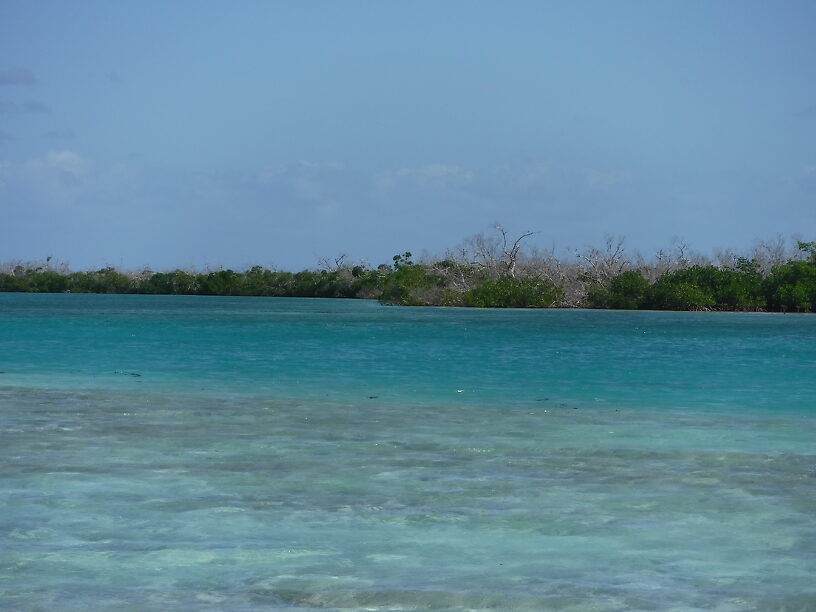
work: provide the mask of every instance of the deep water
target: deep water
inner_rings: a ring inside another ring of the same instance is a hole
[[[0,294],[0,610],[593,610],[815,610],[816,596],[816,315],[396,308],[365,301],[157,296]]]

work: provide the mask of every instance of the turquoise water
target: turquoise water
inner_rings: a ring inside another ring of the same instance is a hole
[[[7,610],[699,610],[815,610],[816,595],[816,316],[579,311],[503,311],[393,308],[362,301],[194,297],[0,294],[0,609]]]

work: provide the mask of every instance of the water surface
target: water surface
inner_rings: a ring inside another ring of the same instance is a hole
[[[816,459],[816,317],[783,315],[575,311],[520,311],[394,308],[363,301],[198,297],[0,294],[0,608],[12,610],[317,610],[332,609],[415,610],[805,610],[816,609]]]

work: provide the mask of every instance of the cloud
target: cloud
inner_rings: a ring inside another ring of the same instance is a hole
[[[799,186],[810,192],[816,187],[816,164],[807,164],[800,169],[798,179]]]
[[[321,174],[325,172],[340,171],[345,168],[344,164],[334,161],[324,162],[302,161],[290,164],[278,164],[267,166],[258,173],[257,177],[260,182],[274,182],[286,177],[296,176]]]
[[[34,100],[27,100],[21,103],[5,100],[0,100],[0,114],[25,114],[50,113],[51,109],[49,106]]]
[[[50,113],[51,109],[49,106],[39,102],[31,100],[25,100],[22,105],[22,109],[24,113]]]
[[[10,86],[21,85],[31,85],[37,82],[37,80],[33,73],[29,70],[24,68],[11,68],[4,70],[0,70],[0,85],[6,85]]]
[[[345,166],[339,162],[321,162],[301,161],[294,164],[269,166],[258,173],[256,179],[260,185],[276,188],[297,199],[318,202],[324,202],[332,198],[332,194],[343,189],[337,184],[345,179],[344,174]]]
[[[626,184],[632,179],[629,173],[618,171],[603,171],[592,169],[588,169],[583,172],[584,176],[584,180],[587,187],[592,190],[605,191],[617,188]]]
[[[146,190],[153,187],[146,186],[139,169],[127,164],[98,163],[74,150],[66,149],[53,149],[43,155],[19,162],[0,161],[0,201],[11,219],[24,219],[47,218],[57,227],[61,224],[75,225],[81,222],[92,223],[103,229],[106,222],[118,226],[141,215],[149,215],[151,197]]]
[[[324,162],[302,161],[296,163],[296,167],[299,167],[303,169],[324,170],[343,170],[346,166],[341,162],[334,161]]]
[[[807,106],[802,109],[795,115],[803,117],[806,116],[812,116],[816,115],[816,103]]]
[[[316,209],[317,215],[322,219],[320,220],[330,221],[342,213],[342,207],[338,201],[330,199],[318,205]]]
[[[582,192],[607,192],[619,189],[633,181],[630,173],[618,170],[570,166],[548,162],[523,163],[505,164],[493,169],[488,178],[488,182],[505,190],[520,192],[545,192],[553,190],[573,193]]]
[[[74,131],[70,129],[55,129],[43,133],[44,137],[54,140],[68,140],[73,139],[77,136]]]
[[[51,151],[23,161],[0,160],[0,206],[4,214],[0,232],[3,250],[16,257],[31,258],[31,253],[55,252],[81,266],[95,266],[110,262],[110,258],[135,253],[133,261],[136,265],[147,256],[143,245],[150,244],[150,251],[160,249],[161,239],[172,240],[182,225],[187,225],[193,214],[183,219],[170,209],[174,201],[166,194],[167,186],[162,180],[146,179],[141,168],[128,164],[96,161],[75,150],[54,147]],[[75,258],[85,258],[84,263],[78,263]]]
[[[68,150],[52,150],[43,156],[19,163],[6,163],[0,170],[0,178],[5,186],[20,204],[33,205],[42,205],[48,208],[63,206],[74,202],[78,196],[88,193],[89,179],[93,179],[91,162],[74,151]]]
[[[51,150],[42,159],[33,163],[35,163],[62,171],[67,171],[72,173],[79,174],[86,172],[90,165],[89,161],[74,151],[68,150]]]
[[[381,173],[375,176],[374,182],[379,189],[390,189],[403,184],[410,184],[425,188],[442,188],[460,186],[471,183],[475,177],[473,172],[459,166],[442,164],[430,164],[412,168],[402,168]]]

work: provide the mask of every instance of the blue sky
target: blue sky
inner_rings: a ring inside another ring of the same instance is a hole
[[[42,259],[49,255],[82,269],[110,264],[130,269],[261,265],[300,270],[341,252],[376,265],[405,250],[437,254],[499,221],[513,234],[534,229],[536,245],[562,251],[602,243],[606,234],[626,236],[628,247],[648,254],[679,236],[703,253],[726,247],[744,248],[778,233],[816,240],[816,5],[810,1],[513,2],[443,1],[392,2],[226,1],[60,2],[3,0],[0,4],[0,261]]]

